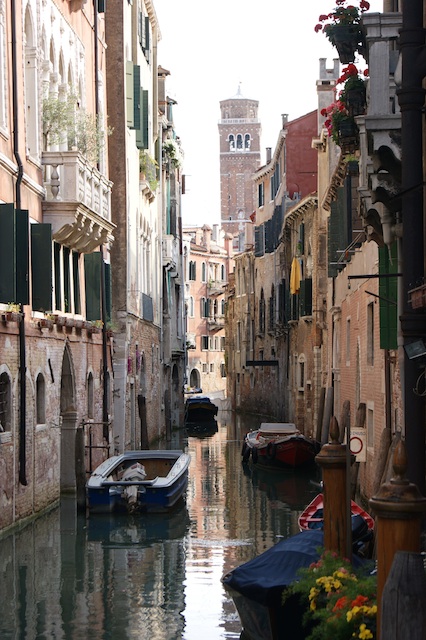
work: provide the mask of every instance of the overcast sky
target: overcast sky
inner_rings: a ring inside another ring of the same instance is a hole
[[[262,128],[261,146],[263,163],[265,159],[265,147],[275,147],[281,126],[281,114],[287,113],[290,121],[317,108],[316,81],[319,76],[319,59],[326,58],[328,67],[332,67],[336,52],[324,35],[313,31],[320,14],[329,13],[335,6],[334,0],[261,0],[218,0],[210,4],[197,0],[154,0],[162,38],[159,44],[158,63],[172,73],[167,80],[168,94],[178,102],[173,111],[176,130],[181,139],[185,155],[184,172],[187,176],[187,193],[182,197],[183,225],[220,223],[219,135],[217,126],[220,115],[219,102],[235,95],[240,82],[242,96],[259,101],[259,116]],[[370,11],[382,11],[383,0],[370,0]]]

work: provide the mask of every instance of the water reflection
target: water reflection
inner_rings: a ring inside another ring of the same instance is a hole
[[[213,432],[187,437],[183,430],[175,435],[172,446],[186,448],[191,456],[190,473],[186,504],[182,504],[169,515],[151,514],[147,516],[76,516],[74,500],[64,500],[60,507],[38,519],[21,531],[2,538],[0,548],[0,566],[3,578],[0,588],[0,596],[7,604],[0,618],[0,637],[4,640],[22,638],[29,640],[49,639],[174,640],[216,640],[240,638],[241,628],[233,603],[222,587],[221,578],[223,574],[267,549],[279,539],[296,533],[298,514],[316,492],[311,473],[272,472],[241,465],[242,438],[247,429],[259,426],[233,417],[229,412],[219,410],[217,427]]]

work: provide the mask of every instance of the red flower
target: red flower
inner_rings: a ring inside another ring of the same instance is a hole
[[[356,599],[352,601],[351,606],[353,607],[357,606],[360,607],[365,604],[368,600],[368,597],[362,596],[363,595],[358,595]]]
[[[370,7],[370,3],[366,0],[361,0],[360,5],[361,10],[364,11],[368,11]]]
[[[337,600],[332,610],[334,612],[338,611],[344,608],[347,604],[347,598],[345,595]]]
[[[317,24],[315,27],[315,32],[317,33],[322,30],[323,26],[321,24]]]

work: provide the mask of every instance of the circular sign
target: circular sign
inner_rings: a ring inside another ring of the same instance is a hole
[[[357,436],[354,436],[350,438],[350,449],[352,454],[357,455],[362,451],[363,447],[363,442],[361,438]]]

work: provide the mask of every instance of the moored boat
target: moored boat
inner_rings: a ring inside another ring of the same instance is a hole
[[[233,600],[243,628],[243,637],[248,640],[304,640],[310,632],[303,624],[304,609],[295,593],[283,602],[283,590],[298,579],[298,571],[319,559],[324,543],[323,530],[306,530],[279,542],[263,553],[226,574],[222,579],[223,586]],[[364,566],[369,568],[371,563],[355,555],[351,559],[354,567]]]
[[[102,513],[120,511],[134,512],[143,511],[166,511],[170,509],[183,497],[187,487],[190,456],[180,450],[145,450],[141,451],[130,451],[111,457],[99,465],[91,475],[86,485],[87,504],[89,511]]]
[[[185,422],[194,423],[213,420],[217,414],[218,410],[218,406],[213,403],[208,396],[194,395],[186,399],[185,406]]]
[[[368,547],[373,538],[374,524],[374,519],[361,507],[353,501],[351,501],[351,521],[353,550],[358,553],[362,547]],[[323,494],[321,492],[311,501],[300,515],[298,521],[299,527],[301,531],[312,530],[322,530],[324,524],[323,520],[324,506]]]
[[[251,457],[252,462],[270,466],[297,467],[313,463],[316,455],[319,451],[320,447],[319,443],[301,433],[293,423],[262,423],[259,429],[248,433],[245,437],[242,452],[243,462],[247,462]]]

